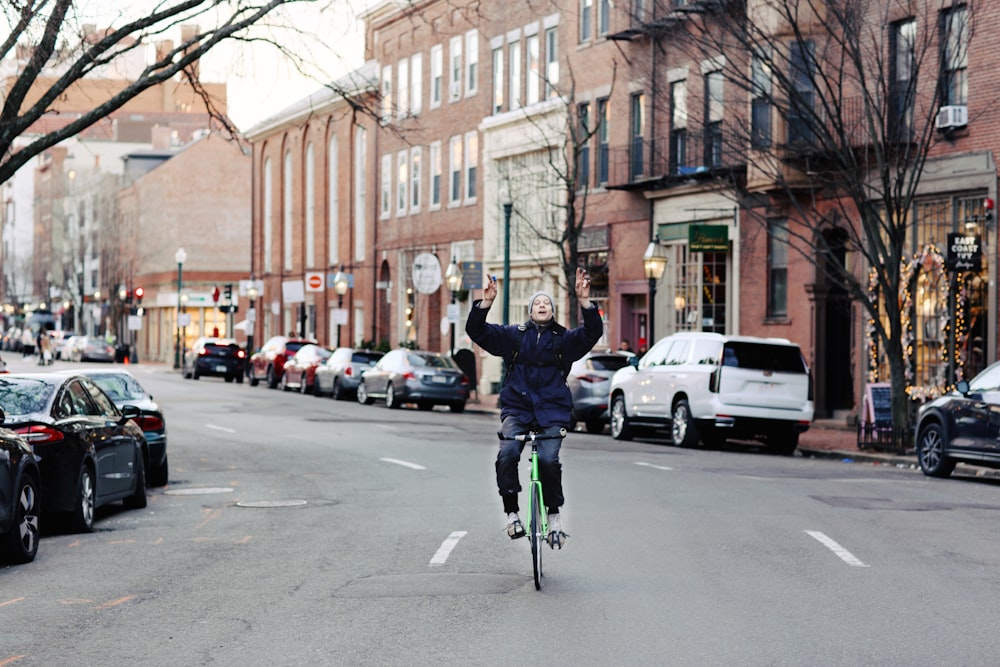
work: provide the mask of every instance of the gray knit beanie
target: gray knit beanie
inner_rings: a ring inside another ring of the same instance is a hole
[[[551,293],[544,290],[539,290],[531,296],[528,302],[528,308],[529,314],[534,303],[537,298],[542,296],[547,297],[550,302],[553,315],[554,316],[556,309],[556,303]]]

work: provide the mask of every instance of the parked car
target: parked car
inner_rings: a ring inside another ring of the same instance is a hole
[[[87,361],[114,362],[115,356],[115,349],[103,339],[93,336],[73,336],[67,343],[63,350],[63,356],[68,355],[69,360],[78,362]]]
[[[203,376],[223,377],[226,383],[234,382],[242,383],[245,371],[246,353],[232,338],[202,337],[196,340],[191,349],[185,351],[181,369],[183,377],[196,380]]]
[[[72,528],[80,532],[92,532],[95,508],[121,499],[128,508],[146,507],[145,461],[148,457],[145,436],[134,420],[142,414],[136,406],[128,405],[119,410],[105,393],[89,378],[65,373],[6,374],[0,378],[0,407],[5,413],[4,426],[21,435],[28,443],[39,460],[41,501],[46,514],[57,513],[67,516]]]
[[[373,367],[378,360],[384,356],[382,352],[371,350],[362,350],[346,347],[336,348],[326,361],[316,369],[315,378],[315,394],[319,396],[328,395],[337,400],[355,396],[362,373]]]
[[[988,367],[968,381],[962,380],[957,383],[955,390],[921,406],[917,413],[915,436],[915,452],[924,475],[935,477],[947,477],[952,473],[957,463],[962,462],[992,468],[1000,468],[1000,450],[996,447],[1000,434],[1000,421],[996,418],[1000,410],[1000,361]]]
[[[567,377],[567,384],[573,397],[573,421],[583,422],[588,433],[602,433],[609,420],[608,402],[612,377],[616,371],[628,365],[630,355],[616,352],[591,352],[574,362]]]
[[[330,357],[332,351],[319,345],[313,344],[303,345],[286,363],[280,384],[284,390],[297,389],[304,394],[314,391],[316,369]]]
[[[54,359],[59,360],[64,359],[63,352],[67,349],[67,345],[74,336],[78,336],[78,333],[69,331],[53,331],[51,334],[52,352]]]
[[[377,399],[383,400],[387,408],[399,408],[406,403],[414,403],[422,410],[430,410],[436,405],[448,405],[452,412],[464,412],[470,392],[470,383],[468,378],[448,356],[436,352],[396,349],[385,354],[373,367],[362,374],[357,390],[357,401],[364,404],[371,404]]]
[[[277,387],[284,371],[285,363],[304,345],[318,343],[315,340],[282,336],[273,336],[250,358],[250,386],[256,386],[261,380],[265,380],[268,387],[273,389]]]
[[[108,396],[121,411],[127,405],[135,406],[141,413],[132,420],[142,429],[147,444],[146,471],[147,485],[157,487],[166,485],[168,481],[167,431],[164,416],[159,406],[141,384],[138,379],[126,370],[91,368],[83,368],[65,372],[83,375],[94,381]]]
[[[709,446],[719,446],[727,439],[761,439],[774,453],[791,454],[796,449],[800,432],[808,430],[813,418],[812,384],[809,370],[797,345],[785,339],[728,336],[707,332],[682,332],[660,339],[636,364],[617,371],[612,379],[610,395],[611,434],[614,438],[628,440],[639,429],[669,429],[674,446],[695,446],[700,441]]]
[[[40,508],[40,472],[34,454],[25,439],[8,429],[0,427],[0,558],[9,563],[24,563],[32,561],[36,556],[39,544]],[[0,423],[4,422],[4,414],[0,409]]]

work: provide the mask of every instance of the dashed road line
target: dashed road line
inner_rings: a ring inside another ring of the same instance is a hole
[[[654,468],[659,470],[672,471],[673,469],[672,467],[662,466],[640,461],[641,462],[635,462],[635,465],[649,467]]]
[[[429,562],[429,566],[440,566],[445,564],[451,552],[457,545],[460,539],[466,535],[468,531],[454,531],[444,541]]]
[[[234,429],[210,424],[206,424],[205,426],[207,429],[221,431],[234,434],[238,432]]]
[[[850,566],[859,567],[869,567],[850,552],[834,540],[821,532],[817,531],[806,530],[805,533],[818,541],[829,549],[842,560]]]
[[[426,468],[418,464],[398,459],[384,457],[379,459],[384,462],[391,463],[405,467],[415,470],[425,470]]]

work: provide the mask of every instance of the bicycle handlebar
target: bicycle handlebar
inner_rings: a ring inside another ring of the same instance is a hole
[[[558,434],[552,435],[542,435],[535,431],[530,431],[530,432],[514,436],[513,439],[520,442],[526,442],[534,440],[553,439],[561,439],[566,437],[567,433],[567,429],[561,428]]]

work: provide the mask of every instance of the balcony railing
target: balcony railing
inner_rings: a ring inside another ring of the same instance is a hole
[[[657,140],[655,144],[640,138],[634,138],[628,146],[611,147],[607,149],[607,181],[596,184],[617,189],[628,189],[654,183],[661,185],[666,181],[685,181],[695,178],[706,178],[727,170],[742,167],[745,161],[742,152],[738,151],[718,131],[706,130],[698,133],[679,132]]]

